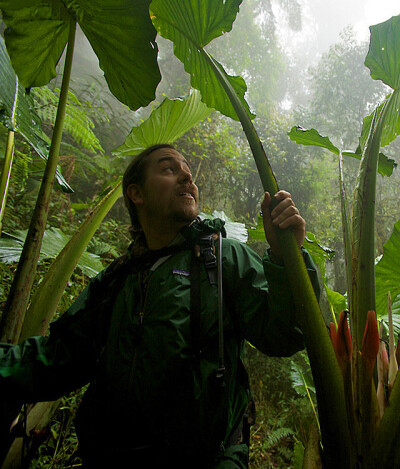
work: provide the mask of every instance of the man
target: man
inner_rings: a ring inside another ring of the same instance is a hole
[[[206,239],[212,244],[200,252],[213,258],[212,239],[225,237],[223,221],[198,220],[198,191],[185,158],[170,145],[155,145],[136,157],[125,172],[123,183],[124,198],[131,217],[133,242],[128,253],[99,275],[60,319],[52,324],[49,338],[33,338],[18,346],[3,345],[0,357],[0,390],[14,402],[51,400],[90,382],[77,416],[77,431],[85,467],[92,468],[128,466],[134,468],[156,468],[171,465],[178,468],[231,469],[246,468],[248,463],[248,442],[241,439],[244,417],[249,398],[247,375],[240,359],[244,339],[248,340],[263,352],[272,355],[289,355],[303,348],[302,335],[296,324],[293,304],[273,226],[293,230],[300,248],[305,236],[305,223],[287,192],[281,191],[274,195],[278,204],[270,213],[271,198],[267,192],[261,205],[266,235],[271,249],[262,261],[248,246],[226,238],[222,240],[223,325],[218,320],[218,285],[198,251]],[[303,253],[317,292],[316,273],[308,254]]]

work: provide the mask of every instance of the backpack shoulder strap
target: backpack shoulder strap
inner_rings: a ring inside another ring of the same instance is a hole
[[[203,262],[207,273],[210,285],[216,285],[218,288],[218,306],[217,304],[219,341],[218,362],[217,378],[220,379],[221,385],[225,386],[224,343],[223,320],[223,303],[222,280],[222,237],[221,233],[214,233],[209,235],[201,237],[198,243],[194,247],[192,258],[191,277],[191,331],[193,351],[195,356],[199,356],[200,352],[200,344],[199,335],[201,323],[201,302],[200,279],[200,268],[201,262]],[[216,240],[218,244],[218,251],[215,246]]]
[[[194,252],[196,257],[203,261],[205,266],[209,281],[211,285],[217,285],[217,260],[215,247],[215,243],[221,235],[218,233],[213,233],[199,238],[198,243],[194,247]]]

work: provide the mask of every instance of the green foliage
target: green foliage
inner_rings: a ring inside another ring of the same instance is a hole
[[[64,124],[64,131],[70,134],[78,146],[92,152],[104,152],[98,139],[93,132],[94,124],[88,115],[88,110],[78,99],[73,92],[68,90],[68,99]],[[33,94],[35,101],[35,108],[37,113],[43,122],[51,125],[55,122],[60,91],[57,87],[52,91],[49,87],[34,88]]]
[[[133,128],[123,144],[112,152],[116,155],[134,155],[155,144],[162,143],[166,143],[171,144],[187,132],[190,128],[210,115],[212,111],[201,101],[201,96],[200,92],[193,89],[191,94],[184,98],[179,98],[174,100],[164,99],[163,101],[142,124]]]
[[[32,98],[26,94],[13,69],[5,47],[4,40],[0,36],[0,81],[2,85],[0,88],[0,121],[10,130],[21,133],[43,158],[46,158],[48,153],[48,142],[46,137],[41,128],[40,118],[34,111]]]
[[[210,213],[215,209],[222,210],[235,220],[255,223],[262,191],[256,168],[245,141],[234,124],[214,114],[180,138],[177,145],[189,159],[201,191],[202,209]],[[275,109],[269,109],[268,117],[259,117],[257,124],[262,134],[263,143],[279,176],[280,187],[289,189],[308,223],[308,229],[318,234],[321,243],[335,247],[337,260],[340,253],[339,199],[336,195],[336,164],[333,156],[320,159],[321,151],[296,149],[286,136],[292,118]],[[304,450],[306,422],[314,419],[308,400],[294,393],[287,378],[290,374],[290,362],[265,359],[249,365],[254,378],[252,386],[258,402],[259,418],[252,436],[252,467],[300,467]],[[313,73],[311,85],[314,96],[314,107],[308,116],[312,123],[321,122],[320,128],[340,142],[340,147],[357,144],[354,139],[361,119],[382,94],[382,86],[376,86],[370,94],[364,71],[360,76],[360,58],[366,55],[351,35],[344,35],[341,42],[325,55]],[[106,104],[93,116],[89,101],[103,105],[98,92],[88,85],[88,100],[84,101],[78,91],[74,90],[82,105],[72,104],[80,111],[85,110],[85,116],[80,115],[76,134],[64,144],[64,153],[70,155],[64,164],[71,168],[72,184],[76,192],[65,205],[66,198],[52,201],[51,224],[71,233],[79,226],[86,209],[92,206],[94,196],[104,188],[104,182],[121,171],[121,160],[107,155],[94,159],[81,150],[84,145],[90,150],[91,138],[78,141],[84,117],[90,116],[94,126],[87,121],[86,131],[90,128],[107,151],[118,146],[125,136],[121,130],[129,119],[119,116],[113,107]],[[248,99],[257,111],[266,108],[278,94],[274,82],[284,94],[286,78],[279,75],[285,68],[285,56],[274,41],[274,20],[268,1],[247,0],[241,7],[241,13],[231,34],[226,34],[208,47],[227,69],[239,72],[251,84]],[[13,171],[14,180],[7,223],[14,228],[25,226],[31,209],[33,178],[27,179],[32,156],[26,146],[18,141],[16,166]],[[127,218],[121,215],[122,209],[116,206],[112,218],[105,221],[90,243],[90,250],[99,255],[107,262],[124,251],[130,239],[126,236]],[[80,462],[73,459],[74,436],[60,436],[64,433],[59,423],[54,430],[54,440],[48,454],[41,449],[42,460],[37,467],[59,467]],[[59,306],[59,312],[63,311],[88,281],[78,270],[72,277]],[[319,242],[309,235],[309,247],[321,268],[326,287],[331,286],[332,264],[329,256],[312,251],[312,245]],[[398,205],[386,182],[381,196],[392,203],[391,210],[381,213],[384,220],[377,229],[387,225]],[[14,269],[13,265],[2,265],[0,271],[0,286],[6,291]],[[293,21],[299,17],[299,10],[291,4],[289,12]],[[41,278],[49,263],[41,264],[37,280]],[[264,37],[263,47],[258,47],[256,39],[260,33]],[[24,181],[28,183],[28,190],[22,193],[18,185]],[[187,93],[187,85],[181,75],[182,89]],[[354,167],[355,159],[349,158],[348,167]],[[265,23],[256,23],[262,12]],[[246,54],[238,45],[246,44]],[[163,56],[165,63],[176,63]],[[64,422],[64,416],[58,416],[58,422]],[[261,88],[258,78],[266,82]],[[337,279],[343,274],[343,270],[336,275]],[[108,113],[109,122],[103,116]],[[351,178],[350,170],[345,177]],[[286,0],[279,3],[287,6]]]
[[[4,33],[13,66],[24,87],[41,86],[46,85],[55,75],[55,68],[67,43],[70,20],[76,20],[93,47],[112,93],[122,102],[134,109],[146,105],[154,99],[154,91],[160,79],[157,63],[157,47],[154,41],[155,31],[149,18],[147,1],[136,3],[124,0],[118,2],[103,0],[95,5],[87,0],[73,1],[44,1],[37,5],[25,0],[12,5],[7,0],[1,0],[0,5],[7,28]],[[146,69],[146,75],[141,72]]]
[[[221,64],[213,60],[204,49],[212,40],[231,29],[242,0],[232,0],[220,1],[206,0],[192,4],[180,2],[176,0],[153,0],[150,7],[153,23],[160,35],[174,42],[174,53],[183,63],[186,71],[191,75],[191,86],[201,91],[202,99],[210,108],[216,109],[233,119],[237,119],[237,115],[230,101],[226,99],[225,92],[213,69],[214,65],[218,68],[232,87],[249,115],[253,117],[244,98],[247,87],[242,78],[228,75]]]
[[[304,446],[301,442],[297,441],[295,444],[294,450],[293,465],[293,469],[302,469],[303,465],[304,453]]]
[[[0,88],[0,122],[10,130],[19,133],[32,147],[42,160],[47,160],[49,149],[49,140],[41,127],[40,116],[35,112],[33,98],[26,93],[11,65],[10,59],[6,50],[3,38],[0,36],[0,82],[2,85]],[[71,192],[71,190],[58,169],[56,172],[57,181],[66,192]]]
[[[358,146],[357,137],[359,135],[360,123],[365,116],[370,113],[386,94],[385,87],[371,80],[364,66],[364,61],[367,49],[367,43],[358,43],[355,33],[351,28],[347,28],[340,34],[340,41],[330,47],[329,51],[323,55],[317,65],[310,70],[310,77],[312,89],[311,114],[303,125],[316,127],[323,133],[329,135],[338,141],[340,147],[346,149]],[[354,86],[356,76],[357,86]]]
[[[26,237],[27,231],[16,231],[11,234],[5,234],[5,238],[0,238],[0,262],[5,263],[18,263],[23,247],[24,242]],[[55,258],[65,246],[70,239],[60,229],[51,228],[44,233],[42,248],[39,260]],[[88,277],[93,277],[98,274],[103,267],[98,256],[86,251],[79,260],[78,266]]]
[[[294,126],[288,134],[290,138],[298,144],[318,146],[326,149],[336,155],[340,155],[340,150],[334,145],[332,143],[328,137],[320,135],[315,129],[305,129],[299,126]],[[383,154],[379,153],[378,170],[383,176],[391,176],[393,170],[397,165],[393,159],[388,158]],[[362,156],[360,147],[356,152],[342,151],[343,155],[361,159]]]
[[[388,292],[390,292],[393,302],[400,294],[400,272],[399,268],[400,264],[399,260],[400,246],[400,219],[394,226],[392,234],[388,241],[383,247],[383,255],[376,266],[376,301],[377,313],[379,316],[386,315],[388,310]]]
[[[30,464],[29,469],[59,469],[73,467],[82,467],[82,462],[78,454],[78,442],[74,425],[74,420],[84,392],[87,388],[84,388],[63,398],[60,406],[49,424],[47,438],[43,444],[39,447],[37,453]]]
[[[256,424],[251,428],[250,455],[250,467],[254,469],[279,468],[294,468],[302,466],[302,453],[307,437],[307,430],[314,417],[308,398],[300,396],[292,387],[291,378],[292,360],[299,366],[305,359],[297,353],[293,358],[274,358],[263,355],[253,348],[247,346],[245,350],[245,363],[249,372],[252,394],[256,403]]]

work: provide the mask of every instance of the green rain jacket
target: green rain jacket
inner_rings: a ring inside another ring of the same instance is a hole
[[[172,254],[149,252],[142,257],[128,256],[122,267],[105,270],[94,279],[65,314],[51,325],[49,338],[35,337],[17,346],[2,344],[0,351],[0,389],[12,399],[27,402],[52,400],[90,382],[79,411],[77,427],[81,445],[118,448],[142,447],[157,441],[161,446],[175,450],[181,454],[215,455],[226,444],[239,424],[248,403],[248,381],[240,356],[244,339],[263,352],[272,356],[288,356],[303,348],[303,336],[296,324],[292,297],[283,267],[271,262],[267,253],[262,259],[245,244],[225,238],[222,243],[223,288],[224,296],[224,345],[226,373],[222,381],[216,377],[218,368],[218,339],[217,286],[210,283],[203,264],[200,272],[201,312],[197,335],[201,352],[193,353],[190,315],[190,277],[193,247],[200,236],[218,231],[226,236],[221,220],[195,221],[180,232],[186,241]],[[303,255],[315,289],[320,294],[316,272],[309,254],[304,250]]]

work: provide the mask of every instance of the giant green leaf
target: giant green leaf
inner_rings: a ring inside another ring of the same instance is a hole
[[[19,133],[34,149],[42,159],[47,160],[49,149],[48,138],[41,129],[40,119],[33,109],[33,102],[30,96],[26,94],[13,69],[5,47],[3,38],[0,36],[0,122],[4,124],[9,130]],[[56,175],[57,181],[65,192],[72,192],[72,190],[63,177],[58,169]]]
[[[157,46],[155,42],[156,33],[150,19],[148,9],[150,0],[99,0],[95,2],[88,0],[19,0],[11,2],[7,0],[0,0],[0,5],[7,28],[4,35],[13,66],[24,87],[41,86],[48,83],[55,75],[55,69],[67,42],[70,19],[74,17],[84,32],[99,60],[99,64],[104,73],[111,92],[122,102],[135,109],[146,105],[154,99],[156,87],[160,80],[160,75],[157,63]]]
[[[369,50],[364,63],[370,70],[371,78],[382,81],[393,89],[400,88],[400,49],[398,45],[400,42],[400,15],[392,18],[384,22],[370,27],[370,41]]]
[[[3,233],[4,237],[0,238],[0,262],[7,263],[17,263],[21,255],[27,232],[27,230],[23,231],[18,230],[10,234]],[[63,233],[60,229],[54,228],[49,228],[44,234],[40,257],[41,260],[55,258],[68,242],[70,238]],[[78,265],[87,276],[94,277],[103,267],[101,262],[99,256],[91,253],[85,252],[80,259]]]
[[[59,252],[42,280],[31,300],[22,329],[20,340],[24,340],[33,335],[45,334],[48,326],[56,311],[58,303],[73,271],[78,264],[87,274],[98,273],[102,268],[102,264],[97,256],[85,251],[88,244],[102,221],[116,201],[122,195],[122,177],[113,184],[85,220]],[[92,261],[90,265],[92,272],[88,271],[88,255]]]
[[[299,395],[304,396],[307,394],[307,390],[315,394],[315,387],[308,359],[304,354],[303,356],[306,362],[305,366],[295,362],[294,360],[291,360],[291,368],[290,377],[292,385],[294,389]]]
[[[375,269],[376,279],[376,302],[377,314],[380,316],[387,314],[388,306],[388,291],[390,291],[393,302],[400,293],[400,219],[394,226],[393,231],[389,239],[383,246],[383,255],[377,264]]]
[[[114,150],[113,153],[124,156],[129,155],[134,155],[155,144],[162,143],[171,144],[185,133],[192,127],[210,115],[211,111],[201,100],[201,95],[199,91],[195,90],[186,98],[169,99],[167,98],[153,111],[148,119],[138,126],[134,127],[123,144]]]
[[[400,89],[397,89],[387,96],[385,101],[377,107],[379,115],[384,104],[386,104],[386,112],[385,120],[382,132],[381,146],[385,146],[395,140],[400,133]],[[375,111],[368,116],[364,118],[362,132],[360,138],[360,147],[363,148],[368,137],[373,116]],[[389,160],[391,163],[393,160]]]
[[[292,140],[299,144],[305,145],[309,145],[318,146],[327,149],[333,153],[339,156],[340,151],[330,140],[328,136],[322,136],[317,130],[313,129],[306,129],[300,126],[294,126],[288,134],[291,140]]]
[[[400,42],[400,15],[392,18],[384,22],[370,27],[371,32],[369,50],[364,63],[370,70],[371,78],[382,81],[387,85],[391,87],[394,91],[388,95],[385,101],[385,121],[382,131],[381,146],[387,145],[397,137],[400,133],[400,48],[398,45]],[[364,119],[362,134],[360,140],[360,144],[362,148],[368,136],[373,113]],[[378,107],[378,113],[380,114],[383,104]]]
[[[234,119],[238,120],[237,115],[220,82],[216,76],[210,63],[213,59],[209,56],[205,49],[206,45],[215,38],[231,30],[242,0],[153,0],[150,6],[153,23],[160,35],[174,42],[174,53],[182,62],[186,71],[190,74],[192,86],[201,91],[203,101],[209,106]],[[250,112],[248,105],[244,98],[247,87],[242,77],[228,75],[221,64],[214,61],[234,89],[250,116],[254,117]]]
[[[305,145],[318,146],[327,149],[336,155],[340,155],[340,150],[333,144],[327,136],[322,136],[316,129],[306,129],[300,126],[294,126],[288,133],[289,138],[299,144]],[[383,153],[379,153],[378,170],[381,175],[386,176],[390,176],[397,165],[394,160],[387,158]],[[355,152],[349,151],[342,151],[342,154],[348,156],[358,159],[362,157],[360,146]]]

